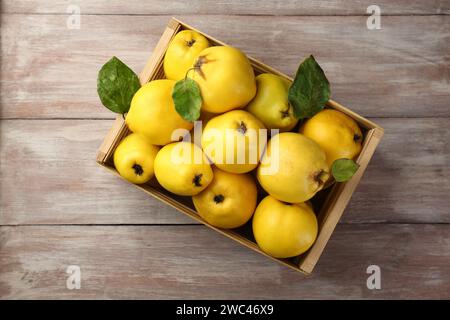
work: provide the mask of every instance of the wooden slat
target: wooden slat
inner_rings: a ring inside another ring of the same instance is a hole
[[[1,204],[0,211],[1,224],[30,223],[116,223],[160,222],[165,223],[191,223],[192,221],[136,189],[107,172],[96,163],[97,148],[113,123],[113,120],[99,121],[67,121],[10,120],[0,122],[1,151],[0,166],[0,200]],[[119,203],[126,204],[125,207],[116,205]]]
[[[194,223],[190,219],[127,184],[96,164],[95,159],[98,147],[112,125],[114,120],[2,120],[0,124],[0,224],[68,224],[72,223],[89,224],[124,224],[146,223],[151,224],[180,223]],[[352,223],[369,222],[450,222],[449,209],[450,179],[450,130],[445,119],[372,119],[386,129],[384,137],[343,216],[343,221]]]
[[[313,275],[307,278],[296,272],[275,263],[201,226],[124,226],[108,227],[56,226],[0,227],[1,246],[0,255],[0,298],[97,298],[165,298],[218,299],[264,298],[287,299],[320,298],[417,298],[450,298],[450,225],[380,225],[339,225],[332,237]],[[66,290],[66,268],[70,265],[78,265],[81,269],[81,290]],[[381,290],[369,290],[366,285],[367,278],[366,267],[375,264],[381,268]]]
[[[326,71],[332,85],[333,99],[366,117],[450,117],[449,99],[450,95],[448,58],[450,29],[450,16],[382,16],[382,30],[367,31],[365,16],[338,17],[298,17],[218,16],[180,16],[182,20],[219,39],[243,49],[247,53],[289,75],[293,75],[300,61],[312,52]],[[2,15],[1,39],[1,118],[114,118],[112,114],[101,106],[96,91],[96,76],[100,66],[112,56],[116,55],[138,72],[142,70],[151,53],[169,20],[169,16],[82,16],[80,30],[66,29],[66,15]]]
[[[145,1],[132,0],[126,1],[103,1],[79,0],[73,4],[79,5],[83,14],[146,14],[150,15],[161,14],[215,14],[219,12],[230,15],[237,14],[264,15],[358,15],[366,14],[367,6],[374,4],[372,0],[338,0],[332,1],[320,0],[310,1],[306,0],[294,1],[277,0],[266,1],[254,0],[248,1],[234,0],[223,2],[219,2],[215,0],[206,0],[174,1],[159,0]],[[375,3],[380,6],[383,14],[450,14],[450,4],[447,0],[429,1],[418,0],[412,1],[401,1],[379,0]],[[2,12],[19,13],[66,13],[68,5],[72,3],[60,0],[54,1],[36,0],[32,1],[22,0],[2,0]]]

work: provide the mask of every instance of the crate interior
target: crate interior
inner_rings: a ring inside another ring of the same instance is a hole
[[[151,181],[144,185],[137,186],[140,188],[172,206],[183,211],[195,219],[208,225],[196,213],[192,201],[190,197],[178,196],[167,191],[160,186],[154,177]],[[338,183],[319,192],[310,200],[318,217],[319,227],[319,233],[321,232],[320,227],[323,221],[326,217],[330,208],[323,208],[329,198],[337,196],[334,193],[338,192],[337,187]],[[221,230],[209,225],[212,228],[226,235],[235,239],[249,247],[267,256],[258,247],[254,239],[251,226],[251,219],[248,223],[241,227],[231,230]],[[275,73],[284,76],[272,69],[263,65],[252,59],[250,59],[256,75],[266,72]],[[276,259],[289,266],[298,270],[300,262],[303,256],[307,254],[307,252],[299,256],[288,259]],[[165,79],[162,63],[159,63],[155,72],[150,79]],[[104,161],[104,165],[118,174],[114,167],[112,159],[113,150]],[[120,133],[116,145],[130,132],[125,126]],[[258,202],[268,194],[258,184]],[[364,136],[364,145],[366,142],[366,137],[369,129],[360,123],[360,126]],[[221,45],[223,44],[208,37],[210,40],[211,45]],[[180,25],[179,30],[185,29],[184,25]],[[296,131],[299,125],[291,131]],[[254,169],[250,174],[255,174]]]

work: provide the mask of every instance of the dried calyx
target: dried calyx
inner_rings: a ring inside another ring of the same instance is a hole
[[[329,177],[329,173],[322,169],[318,171],[313,175],[313,178],[316,183],[317,182],[319,188],[323,186],[328,179]]]
[[[242,134],[245,134],[247,132],[247,128],[246,124],[242,121],[241,120],[238,126],[237,131]]]
[[[192,47],[193,45],[196,41],[195,39],[190,39],[192,40],[186,41],[186,45],[189,47]]]
[[[197,187],[198,187],[202,186],[201,182],[202,174],[196,174],[193,179],[193,184]]]
[[[132,167],[132,168],[134,171],[136,175],[141,176],[143,173],[144,172],[142,167],[138,164],[134,164]]]
[[[215,195],[213,199],[216,204],[222,203],[224,200],[224,196],[221,194],[217,194],[219,195]]]
[[[282,120],[283,119],[286,118],[290,116],[289,109],[289,108],[286,110],[284,110],[280,111],[281,115]]]
[[[205,75],[202,70],[201,67],[206,63],[210,61],[205,57],[207,56],[199,56],[196,61],[193,67],[194,70],[204,79],[206,79]]]

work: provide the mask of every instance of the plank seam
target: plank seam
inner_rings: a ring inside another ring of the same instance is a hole
[[[21,117],[8,117],[4,118],[0,117],[0,121],[59,121],[96,121],[115,120],[115,118],[103,117],[94,117],[90,118],[84,117],[76,117],[72,118],[66,117],[41,117],[37,118]],[[433,115],[429,116],[365,116],[365,118],[370,119],[450,119],[450,115],[446,116],[436,116]]]
[[[369,17],[370,15],[365,13],[363,14],[307,14],[303,15],[295,14],[243,14],[235,13],[233,14],[200,14],[200,16],[227,16],[234,17],[232,16],[245,17]],[[149,14],[126,13],[80,13],[80,16],[126,16],[159,17],[170,17],[179,15],[182,16],[198,16],[193,13],[183,14],[170,13],[164,14],[155,14],[147,13]],[[383,13],[382,16],[389,17],[401,17],[408,16],[406,17],[425,16],[449,16],[450,12],[443,12],[441,13],[421,13],[423,14],[415,13]],[[2,12],[1,15],[34,15],[41,16],[45,15],[54,16],[70,16],[71,14],[63,12]]]
[[[90,223],[82,224],[69,224],[65,223],[61,224],[38,224],[1,224],[0,228],[3,227],[84,227],[82,226],[91,227],[137,227],[141,226],[146,227],[170,227],[197,226],[206,227],[202,224],[190,223],[183,224],[179,223],[158,224],[156,223],[130,224],[125,223],[119,224],[88,224]],[[341,222],[337,225],[351,226],[352,225],[360,226],[361,225],[450,225],[450,222],[401,222],[390,221],[386,222]]]

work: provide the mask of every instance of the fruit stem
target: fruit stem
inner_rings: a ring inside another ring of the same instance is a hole
[[[353,140],[356,142],[360,140],[362,137],[360,135],[356,134],[354,134]]]
[[[196,67],[192,67],[188,69],[185,74],[184,80],[186,80],[189,72],[196,69],[194,68]]]

